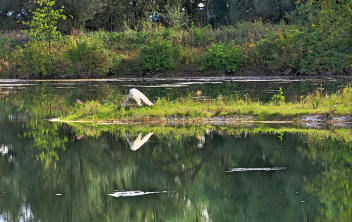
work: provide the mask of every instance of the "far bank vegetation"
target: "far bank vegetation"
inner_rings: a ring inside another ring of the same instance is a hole
[[[1,25],[0,44],[0,76],[5,77],[51,78],[62,77],[93,77],[134,75],[138,76],[158,74],[171,75],[184,75],[191,72],[202,75],[247,74],[308,75],[351,74],[352,54],[352,37],[350,32],[352,23],[351,6],[347,1],[318,1],[308,0],[295,4],[295,1],[280,1],[280,13],[270,10],[270,1],[261,1],[262,7],[266,7],[268,11],[261,11],[255,0],[246,0],[248,9],[252,14],[244,14],[235,6],[241,1],[199,1],[199,6],[193,8],[184,1],[170,1],[165,5],[155,0],[158,9],[152,8],[147,1],[139,14],[126,10],[121,10],[121,4],[111,6],[116,12],[104,12],[105,8],[98,11],[89,8],[95,17],[88,16],[84,20],[85,10],[72,12],[72,8],[85,9],[79,5],[71,6],[65,1],[36,0],[31,7],[42,9],[44,6],[37,3],[44,2],[48,8],[57,10],[57,14],[50,17],[54,23],[50,23],[54,32],[35,29],[37,23],[30,22],[36,19],[33,8],[32,17],[19,14],[16,19],[26,26],[15,23],[5,31],[5,24]],[[112,15],[121,15],[122,24],[111,23]],[[12,13],[0,16],[10,21]],[[44,39],[32,33],[45,33]],[[39,26],[47,23],[47,21],[39,21]],[[27,33],[19,31],[19,29],[29,29]],[[106,1],[95,1],[105,5]],[[47,13],[53,13],[49,9]]]

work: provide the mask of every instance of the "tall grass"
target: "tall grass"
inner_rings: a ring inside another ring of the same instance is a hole
[[[283,102],[278,103],[274,101],[266,103],[238,98],[221,98],[214,100],[203,101],[189,97],[182,98],[172,101],[165,99],[158,99],[152,107],[132,107],[128,109],[122,108],[118,104],[107,102],[102,104],[92,100],[82,104],[77,104],[70,115],[63,117],[64,120],[79,120],[102,121],[119,121],[123,120],[130,121],[148,121],[148,119],[157,120],[168,118],[183,118],[193,120],[200,118],[222,117],[245,116],[251,115],[257,120],[295,120],[305,115],[312,114],[323,114],[329,116],[352,115],[352,87],[347,87],[332,95],[317,93],[308,95],[295,102]],[[122,103],[122,97],[120,103]]]

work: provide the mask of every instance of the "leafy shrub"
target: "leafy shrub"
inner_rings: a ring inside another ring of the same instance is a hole
[[[315,31],[316,32],[307,33],[303,39],[304,43],[304,47],[303,54],[301,61],[299,65],[302,73],[339,73],[343,72],[344,68],[348,67],[349,63],[347,55],[347,52],[350,46],[339,39],[331,38],[327,36],[322,33]]]
[[[212,42],[214,41],[213,33],[209,25],[202,28],[198,27],[196,27],[193,23],[192,25],[188,31],[188,36],[186,36],[184,42],[193,46],[204,46],[208,45]]]
[[[178,61],[179,63],[188,65],[191,64],[201,64],[202,62],[201,56],[203,55],[203,50],[200,48],[194,48],[186,46],[178,46],[177,49],[177,55]]]
[[[141,49],[140,51],[140,55],[142,59],[142,65],[144,70],[149,71],[159,71],[171,69],[175,67],[177,51],[177,48],[172,46],[172,45],[171,41],[167,40],[162,40],[158,39],[160,40],[155,40],[151,41],[150,46],[146,46]]]
[[[76,74],[84,73],[93,74],[104,74],[108,72],[110,68],[111,68],[115,65],[114,62],[118,61],[114,57],[114,53],[107,50],[103,47],[103,41],[93,38],[85,37],[81,37],[75,40],[70,42],[70,47],[66,53],[66,57],[70,62]]]
[[[274,97],[271,98],[271,100],[275,105],[279,105],[283,103],[284,103],[285,99],[285,96],[283,95],[283,91],[281,87],[280,87],[278,92],[272,96]]]
[[[218,44],[213,43],[207,50],[204,55],[203,63],[204,63],[205,68],[210,68],[224,70],[229,72],[233,72],[239,70],[244,64],[244,57],[242,54],[242,49],[243,48],[232,45],[227,45],[222,43]]]
[[[123,56],[122,55],[111,52],[109,53],[112,61],[112,65],[109,69],[108,74],[114,74],[118,73],[119,69],[120,69],[120,65],[123,59]]]
[[[19,68],[22,73],[34,75],[39,76],[44,76],[55,73],[55,67],[57,60],[58,56],[55,55],[59,52],[54,47],[50,47],[52,49],[49,49],[49,44],[47,41],[31,41],[26,43],[23,49],[20,49],[18,53],[23,54],[22,61],[18,64],[20,68]]]
[[[256,43],[254,48],[256,51],[255,53],[257,58],[256,59],[257,62],[268,65],[269,69],[274,71],[278,71],[282,72],[288,70],[295,70],[299,69],[300,62],[303,52],[304,46],[302,40],[304,37],[305,33],[296,29],[291,30],[286,30],[284,31],[280,30],[276,33],[272,33],[268,36],[260,40]]]
[[[20,69],[24,66],[23,61],[24,57],[23,54],[23,50],[21,47],[17,46],[18,47],[11,48],[9,51],[5,52],[3,59],[0,59],[0,74],[9,76],[13,75],[17,75],[22,73],[22,71]],[[30,73],[27,70],[26,74]]]
[[[143,32],[131,31],[126,35],[126,41],[131,44],[136,45],[140,45],[145,43],[148,38],[148,33]]]
[[[14,47],[14,42],[13,40],[8,38],[3,38],[1,35],[0,38],[0,74],[8,72],[9,68],[9,55],[14,51],[15,45]]]
[[[171,29],[167,28],[165,28],[162,34],[162,38],[166,40],[169,40],[171,36],[171,31],[172,33]]]
[[[103,41],[106,47],[108,47],[112,49],[137,49],[146,44],[150,42],[151,40],[162,37],[169,40],[170,34],[167,29],[156,28],[151,30],[147,32],[143,31],[138,32],[133,30],[132,31],[124,32],[102,32],[102,31],[94,33],[93,37],[97,40]]]
[[[310,74],[315,73],[340,73],[348,66],[349,62],[348,56],[346,56],[346,49],[348,46],[344,45],[342,41],[330,38],[319,32],[308,32],[296,29],[289,29],[285,30],[279,30],[275,33],[271,33],[257,42],[253,48],[254,53],[248,53],[255,56],[250,58],[258,64],[266,64],[270,70],[278,72]]]
[[[237,43],[242,44],[246,42],[256,42],[268,35],[269,33],[273,33],[277,31],[281,27],[286,27],[283,25],[273,25],[269,23],[263,23],[262,20],[257,20],[253,22],[243,22],[239,23],[234,26],[224,26],[220,27],[214,32],[214,36],[217,42],[229,42],[234,41]]]

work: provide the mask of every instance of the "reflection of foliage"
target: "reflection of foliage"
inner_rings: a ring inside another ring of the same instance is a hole
[[[283,215],[291,221],[297,219],[297,211],[301,212],[303,217],[310,217],[316,208],[310,208],[303,211],[297,206],[298,196],[291,191],[302,188],[303,179],[296,176],[304,173],[307,166],[314,168],[296,152],[295,147],[298,142],[284,134],[282,142],[272,133],[251,133],[243,128],[236,133],[226,134],[237,129],[231,127],[181,127],[172,129],[172,127],[160,127],[158,135],[154,136],[139,151],[131,152],[124,139],[122,131],[134,133],[143,132],[143,128],[137,126],[131,127],[101,126],[106,128],[98,134],[68,141],[66,152],[56,152],[60,158],[56,161],[56,168],[46,169],[41,161],[32,161],[32,157],[37,155],[38,149],[27,149],[25,144],[16,146],[18,153],[17,172],[11,172],[8,182],[16,185],[6,188],[10,193],[15,192],[19,193],[17,201],[21,203],[25,199],[35,211],[35,217],[42,221],[195,221],[201,221],[207,217],[214,221],[227,221],[240,220],[245,215],[248,220],[254,220],[260,216],[263,221],[270,221]],[[287,166],[295,171],[271,174],[224,174],[225,169],[244,166],[252,167],[261,166]],[[106,195],[115,189],[155,191],[169,190],[170,193],[145,197],[114,199]],[[72,135],[76,130],[63,125],[48,123],[47,129],[52,130],[61,138]],[[197,145],[201,137],[205,137],[204,146],[200,149]],[[45,125],[32,123],[35,129]],[[314,198],[305,195],[314,206]],[[62,197],[55,197],[55,193],[63,193]],[[288,148],[285,152],[279,152],[282,147]],[[7,212],[9,208],[3,207],[0,211]],[[278,197],[277,190],[282,191]],[[84,127],[79,135],[83,135]],[[0,198],[0,206],[4,206]],[[44,169],[45,175],[40,174]],[[280,206],[281,211],[275,210]]]
[[[352,163],[351,136],[351,130],[340,128],[328,130],[323,130],[287,127],[279,127],[264,125],[255,125],[250,127],[238,126],[236,128],[223,126],[174,127],[166,126],[113,126],[86,124],[72,124],[74,130],[80,135],[92,136],[96,138],[106,133],[121,137],[121,132],[127,131],[132,133],[153,131],[156,137],[161,139],[164,148],[177,146],[182,147],[191,142],[190,138],[194,137],[199,134],[204,134],[206,131],[210,133],[225,136],[233,135],[238,138],[253,138],[254,135],[278,135],[283,142],[287,139],[287,135],[294,134],[299,136],[307,145],[301,145],[297,148],[302,154],[315,162],[321,163],[324,167],[327,161],[330,168],[324,171],[313,180],[309,180],[310,184],[306,186],[307,191],[314,194],[316,193],[319,200],[326,205],[320,212],[321,216],[316,221],[346,221],[351,215],[351,193],[350,189],[352,180],[350,181],[352,171],[349,169]],[[153,159],[157,159],[162,160],[162,169],[176,175],[182,175],[192,178],[204,178],[206,175],[211,180],[216,181],[220,179],[212,177],[217,173],[209,173],[214,171],[205,164],[210,159],[194,154],[191,149],[176,159],[155,149],[152,155]],[[252,149],[245,149],[245,153],[239,153],[237,148],[236,156],[232,156],[230,151],[223,152],[223,164],[228,167],[235,166],[243,166],[243,156],[254,156],[257,154],[251,152]],[[270,151],[266,152],[268,162],[274,164],[280,159],[280,153]],[[265,144],[265,140],[262,140],[263,148],[272,146],[272,140]],[[218,149],[209,144],[207,148],[214,149]],[[219,159],[216,155],[212,154],[211,158]],[[210,202],[204,205],[209,206]],[[89,135],[84,133],[89,131]],[[176,155],[181,155],[178,151]]]
[[[200,220],[207,212],[213,221],[224,221],[243,220],[243,214],[249,220],[256,221],[260,215],[261,221],[281,220],[283,215],[290,221],[301,221],[305,218],[313,218],[318,204],[313,194],[324,204],[317,221],[335,220],[346,221],[350,215],[350,181],[352,157],[351,150],[351,130],[338,128],[326,130],[299,128],[284,125],[216,126],[136,126],[77,124],[55,124],[43,121],[32,121],[25,123],[24,128],[14,127],[15,123],[7,124],[0,123],[1,134],[7,144],[13,144],[16,149],[15,164],[0,159],[0,173],[5,179],[0,180],[0,185],[8,194],[4,197],[0,195],[0,213],[5,212],[16,216],[20,211],[21,203],[36,210],[34,219],[42,221],[141,221],[145,220],[184,221]],[[97,87],[80,88],[58,93],[44,85],[25,89],[2,99],[0,105],[1,113],[26,113],[37,118],[44,118],[50,116],[50,105],[53,116],[68,112],[77,99],[84,101],[94,100],[119,102],[119,91],[104,84]],[[288,166],[288,170],[283,173],[263,174],[224,175],[224,170],[234,167],[250,167],[267,166]],[[106,195],[115,189],[124,190],[139,189],[149,191],[170,190],[168,194],[132,199],[112,199]],[[133,134],[145,133],[154,132],[149,142],[136,152],[131,153],[123,136],[125,132]],[[203,93],[231,92],[233,86],[229,85],[223,88],[210,87],[202,89]],[[303,210],[298,204],[302,196],[311,205]],[[163,89],[152,94],[160,97],[172,93]],[[204,146],[200,149],[197,145],[204,136]],[[305,183],[308,193],[300,189]],[[55,197],[55,193],[63,193],[63,197]],[[17,135],[26,135],[18,141]],[[295,194],[296,190],[300,191],[300,196]],[[33,148],[28,150],[29,143]],[[298,219],[297,212],[301,213]]]
[[[116,103],[122,99],[122,95],[119,89],[115,89],[107,84],[102,84],[96,88],[90,88],[90,85],[87,85],[87,88],[79,87],[76,88],[71,91],[67,90],[62,90],[56,89],[53,85],[49,86],[46,84],[42,84],[37,86],[29,87],[16,91],[14,91],[0,100],[0,116],[6,117],[9,115],[16,115],[27,116],[31,118],[38,119],[49,118],[53,116],[64,115],[77,105],[76,100],[86,101],[93,100],[104,102],[108,101],[111,102]],[[58,83],[60,87],[63,84]]]
[[[231,135],[239,137],[260,134],[275,134],[282,140],[285,133],[292,133],[306,136],[305,139],[310,143],[317,145],[328,145],[329,140],[345,142],[352,145],[352,132],[350,129],[340,128],[333,128],[329,130],[304,128],[294,125],[286,124],[288,125],[278,124],[238,124],[225,126],[213,125],[177,125],[179,126],[149,124],[139,125],[108,125],[89,123],[67,123],[70,125],[77,136],[87,136],[96,138],[100,136],[104,133],[109,133],[118,137],[122,137],[126,132],[137,133],[149,133],[151,130],[158,138],[169,138],[171,136],[179,140],[183,137],[193,137],[200,134],[204,134],[206,132],[215,132],[220,135]]]
[[[37,157],[44,164],[44,168],[48,168],[53,163],[55,167],[55,162],[59,160],[58,151],[66,151],[66,145],[68,142],[68,138],[66,135],[60,134],[61,127],[60,124],[54,124],[44,121],[30,121],[25,127],[29,130],[24,133],[24,137],[33,139],[33,145],[38,152]]]
[[[352,215],[352,192],[351,188],[352,180],[352,170],[348,168],[343,169],[329,169],[323,172],[313,180],[313,182],[307,186],[308,191],[316,194],[321,202],[325,204],[324,208],[320,210],[322,215],[315,221],[349,221]]]
[[[322,167],[323,171],[312,181],[306,186],[307,191],[316,194],[319,199],[325,206],[321,211],[321,218],[317,218],[317,221],[348,221],[352,215],[352,193],[351,189],[352,183],[352,151],[351,130],[339,130],[341,135],[339,138],[333,137],[313,137],[307,138],[308,144],[307,149],[300,148],[299,151],[304,155]]]

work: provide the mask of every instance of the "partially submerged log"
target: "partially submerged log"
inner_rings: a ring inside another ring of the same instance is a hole
[[[146,104],[148,106],[152,106],[153,104],[143,93],[138,90],[134,88],[133,88],[131,89],[130,89],[129,93],[125,101],[122,105],[124,107],[126,107],[131,99],[135,100],[138,106],[142,106],[142,103]]]
[[[169,191],[146,192],[138,190],[134,190],[130,191],[115,191],[114,193],[110,194],[107,195],[118,198],[119,197],[133,197],[146,195],[155,194],[166,193]]]
[[[272,168],[268,167],[269,168],[263,167],[265,168],[234,168],[230,170],[224,172],[238,172],[255,171],[278,171],[285,170],[288,168],[284,167],[270,167]]]

